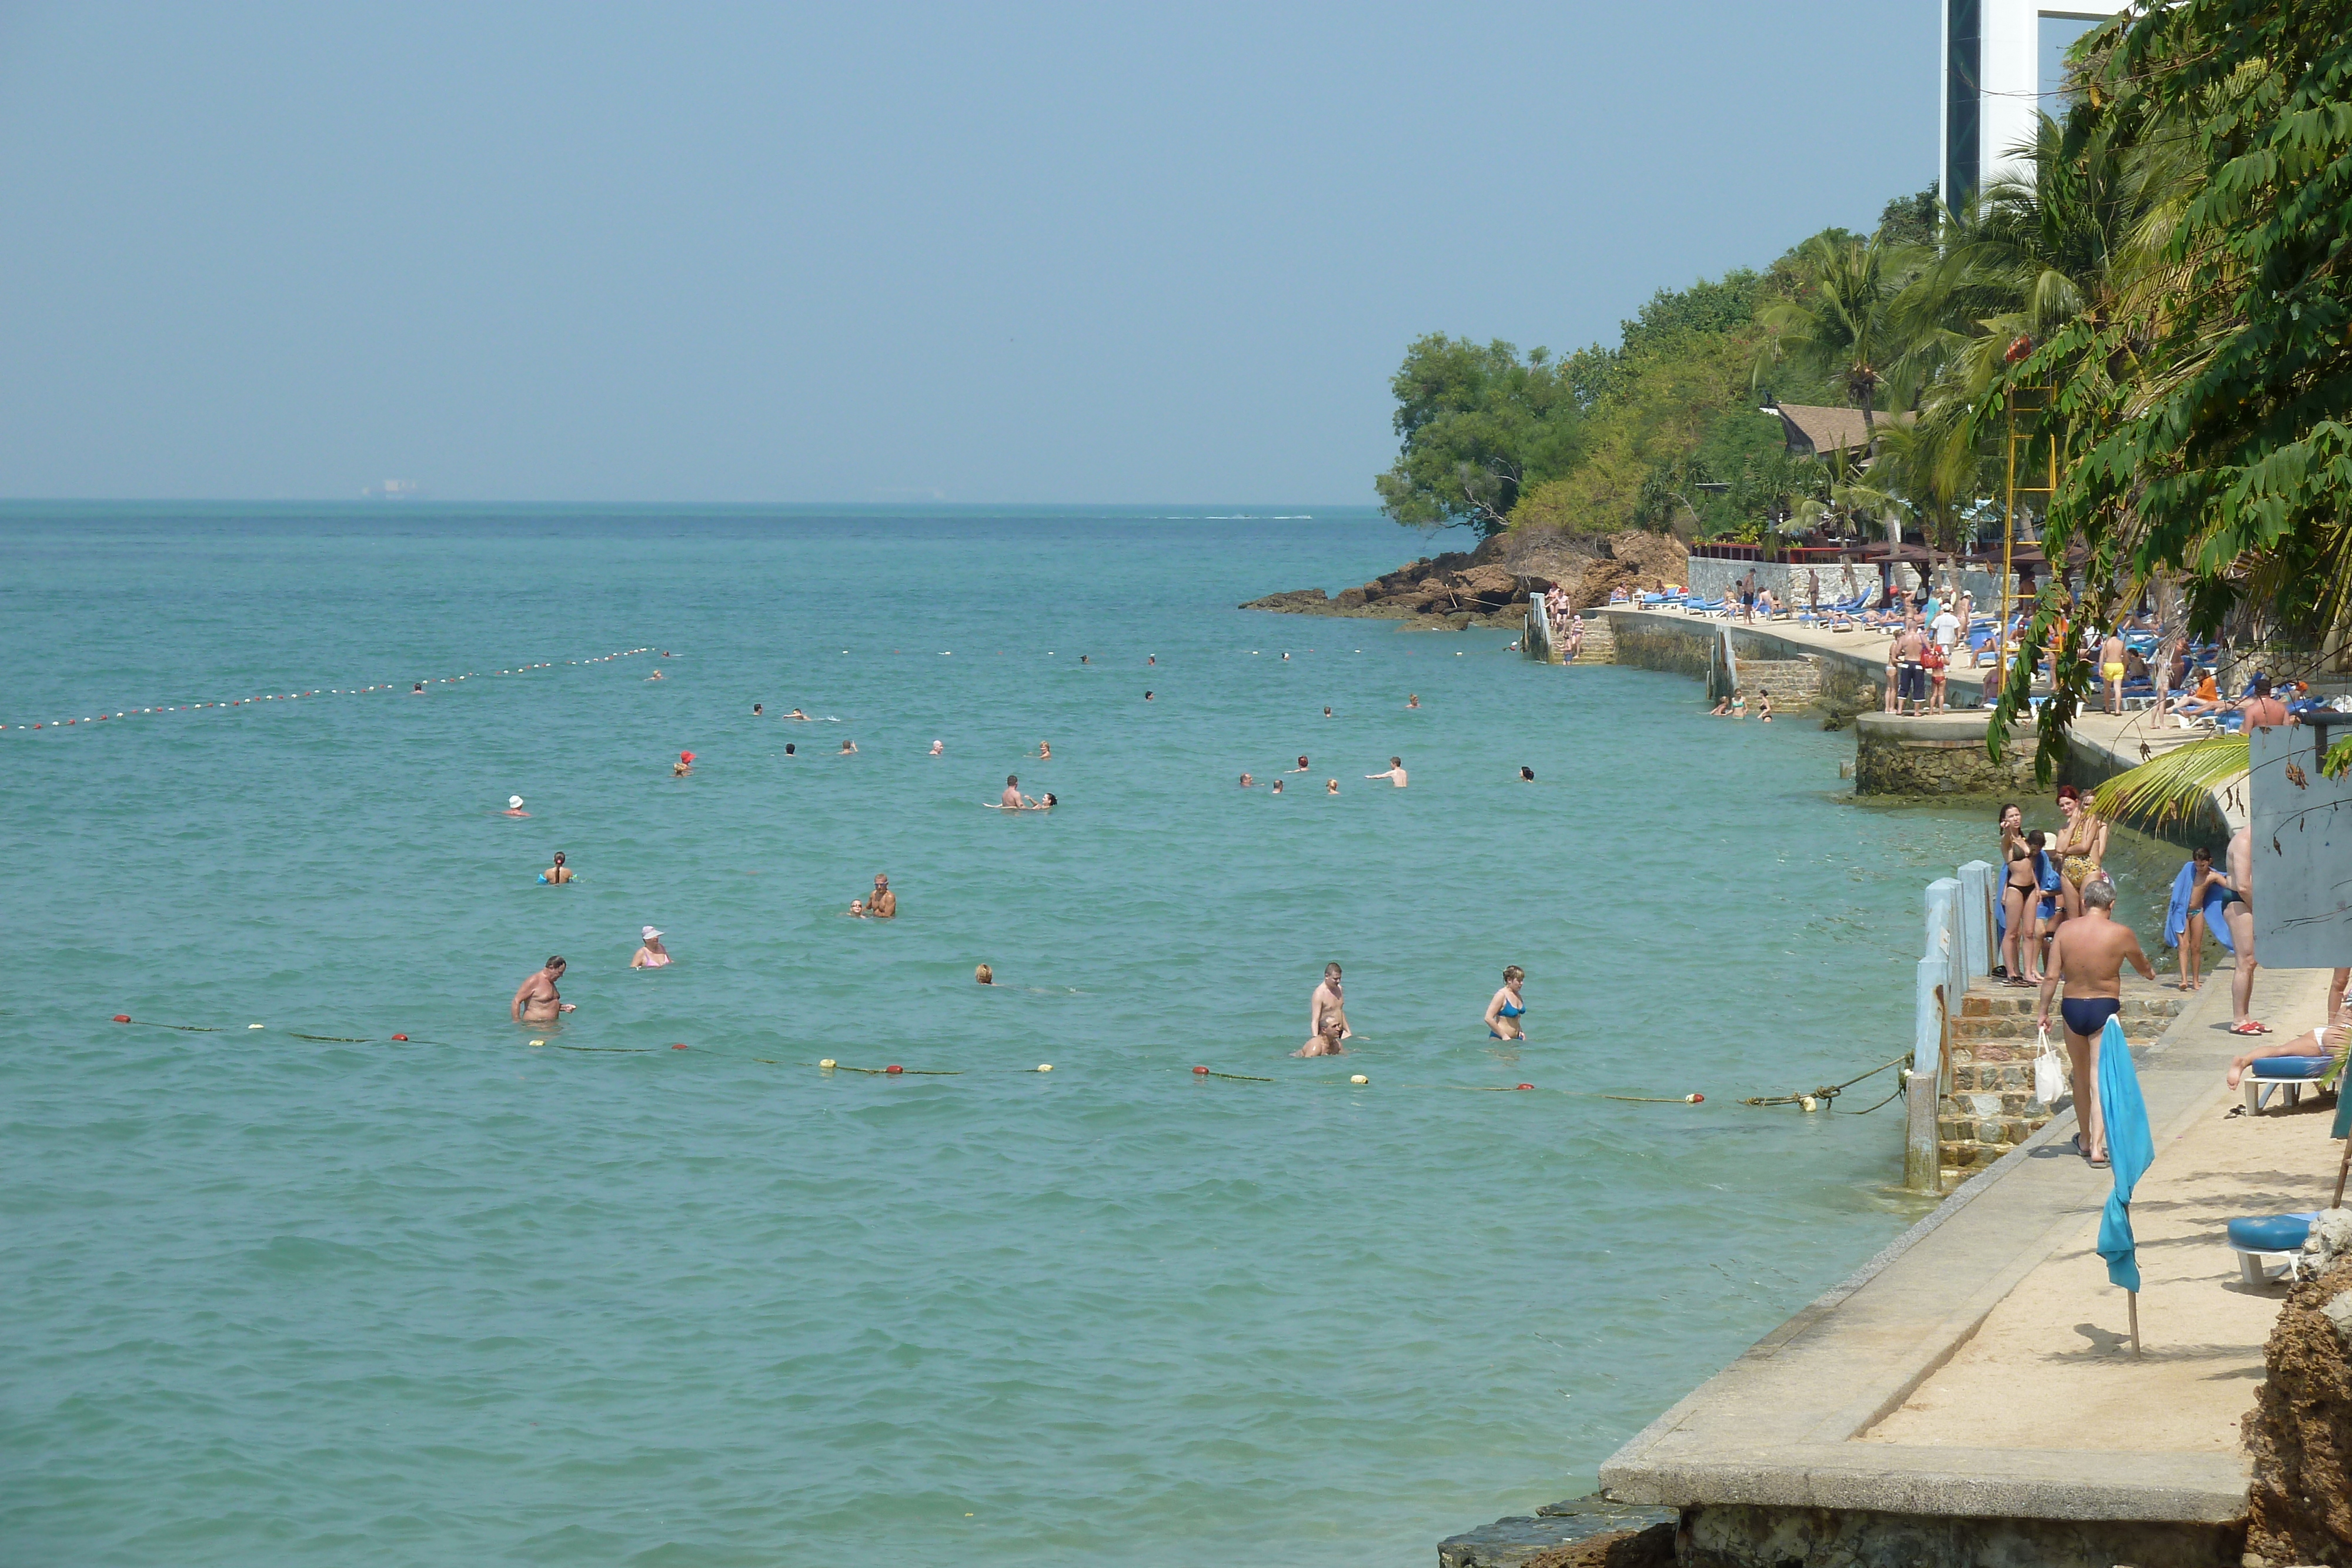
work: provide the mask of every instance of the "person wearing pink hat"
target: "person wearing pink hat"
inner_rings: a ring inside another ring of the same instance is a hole
[[[662,940],[664,933],[648,924],[642,927],[642,944],[634,956],[630,966],[633,969],[662,967],[671,964],[672,956],[667,950]]]

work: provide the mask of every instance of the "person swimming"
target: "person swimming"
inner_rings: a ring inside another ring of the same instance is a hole
[[[557,984],[566,969],[566,960],[559,956],[551,956],[541,969],[531,974],[519,988],[510,1004],[510,1017],[514,1021],[530,1024],[555,1023],[562,1013],[576,1010],[573,1005],[562,1001]]]
[[[548,884],[558,884],[571,882],[573,878],[572,873],[566,864],[566,856],[562,851],[553,854],[551,866],[539,874],[539,882]]]
[[[788,720],[798,721],[810,721],[809,716],[797,707],[793,707],[784,717]]]
[[[631,968],[656,968],[668,966],[672,961],[672,956],[663,945],[661,931],[648,925],[642,927],[642,945],[631,960]]]
[[[1328,718],[1333,716],[1332,707],[1326,706],[1322,710],[1324,717]]]
[[[763,716],[763,705],[755,701],[751,710],[752,717]]]
[[[1008,774],[1005,787],[1000,797],[999,805],[1003,810],[1019,810],[1031,803],[1019,792],[1017,775]]]
[[[411,695],[423,695],[425,689],[423,681],[415,682]]]
[[[1491,999],[1485,1015],[1491,1037],[1508,1040],[1524,1040],[1524,1028],[1516,1021],[1526,1012],[1522,994],[1524,973],[1520,967],[1515,965],[1505,967],[1503,974],[1503,984]]]
[[[1239,776],[1239,787],[1245,789],[1254,788],[1254,779],[1251,774],[1245,771]]]
[[[1050,760],[1052,757],[1050,742],[1041,740],[1039,751],[1032,755],[1035,760]]]
[[[1522,766],[1518,771],[1519,779],[1523,781],[1535,781],[1535,777],[1531,767]]]
[[[1280,795],[1284,793],[1284,783],[1282,778],[1277,778],[1272,782],[1271,793],[1275,795]]]
[[[1417,709],[1420,706],[1416,694],[1409,694],[1408,701],[1405,706],[1409,709]]]
[[[1322,981],[1310,998],[1310,1036],[1320,1038],[1328,1027],[1336,1024],[1339,1039],[1353,1038],[1344,1011],[1344,993],[1340,965],[1333,962],[1327,965]]]
[[[524,798],[518,794],[510,796],[508,807],[502,814],[509,817],[526,817],[530,814],[523,810]]]
[[[866,918],[865,901],[861,898],[854,898],[845,913],[849,918]]]
[[[1053,809],[1057,803],[1057,798],[1053,792],[1048,792],[1028,809],[1044,810]]]
[[[784,749],[784,756],[792,757],[796,755],[796,747],[794,743],[786,743]]]
[[[646,677],[646,681],[662,681],[665,677],[661,671],[657,670]]]
[[[1154,700],[1154,691],[1148,689],[1143,695],[1143,700],[1148,703]]]
[[[1395,788],[1402,789],[1408,787],[1408,775],[1400,757],[1392,756],[1391,768],[1387,770],[1366,777],[1368,781],[1385,779],[1391,781]]]
[[[935,757],[942,755],[944,748],[943,740],[934,738],[928,755]]]
[[[682,777],[691,773],[695,754],[689,751],[682,751],[677,761],[673,767],[673,777]]]
[[[1293,773],[1304,773],[1310,770],[1309,758],[1303,754],[1297,758],[1297,766],[1294,768],[1286,771]]]
[[[994,986],[992,966],[982,963],[976,967],[974,976],[976,983],[984,986]]]
[[[854,740],[845,738],[837,754],[845,756],[857,754],[857,748]]]
[[[1342,1043],[1344,1024],[1336,1014],[1323,1019],[1317,1035],[1291,1055],[1301,1058],[1347,1054]]]

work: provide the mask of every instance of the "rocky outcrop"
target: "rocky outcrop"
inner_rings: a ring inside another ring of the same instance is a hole
[[[2252,1459],[2249,1525],[2243,1562],[2248,1564],[2352,1564],[2352,1261],[2339,1261],[2292,1290],[2265,1346],[2265,1377],[2244,1427]]]
[[[1667,581],[1680,582],[1686,569],[1687,552],[1669,537],[1635,532],[1607,538],[1514,529],[1485,541],[1475,553],[1454,552],[1422,559],[1371,581],[1332,595],[1318,588],[1276,593],[1241,605],[1243,609],[1304,614],[1393,619],[1430,627],[1485,626],[1517,629],[1529,594],[1562,586],[1579,609],[1604,602],[1614,587],[1654,589]]]

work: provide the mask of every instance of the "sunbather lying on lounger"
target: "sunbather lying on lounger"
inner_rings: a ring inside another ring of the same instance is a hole
[[[2284,1056],[2339,1057],[2344,1051],[2347,1029],[2347,1011],[2340,1006],[2332,1022],[2279,1042],[2257,1047],[2234,1058],[2226,1076],[2227,1086],[2235,1090],[2255,1060]]]

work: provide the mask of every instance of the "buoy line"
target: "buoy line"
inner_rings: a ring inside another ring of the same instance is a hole
[[[322,688],[212,702],[137,707],[74,718],[0,725],[0,730],[37,730],[64,727],[140,716],[227,709],[241,706],[325,695],[346,695],[394,692],[414,693],[420,685],[461,683],[477,677],[478,671],[418,681],[381,683],[356,688]],[[639,647],[592,657],[562,661],[564,666],[577,666],[609,662],[654,651],[649,647]],[[559,667],[555,662],[548,661],[487,672],[491,676],[518,674]]]
[[[839,1071],[886,1077],[960,1076],[1014,1071],[1025,1075],[1050,1074],[1056,1070],[1052,1062],[1025,1067],[946,1069],[908,1068],[896,1063],[879,1067],[861,1066],[826,1058],[812,1062],[792,1062],[704,1049],[701,1053],[725,1060],[774,1066],[793,1065],[829,1073]],[[289,1038],[312,1042],[361,1044],[398,1043],[462,1049],[453,1042],[416,1039],[404,1032],[378,1038],[330,1036],[284,1030]],[[1339,1085],[1342,1080],[1328,1077],[1288,1079],[1230,1072],[1195,1064],[1188,1071],[1192,1080],[1216,1079],[1240,1082]],[[1623,1103],[1694,1105],[1704,1103],[1706,1095],[1696,1092],[1676,1097],[1632,1096],[1595,1092],[1550,1089],[1540,1092],[1567,1097],[1601,1099]],[[661,1047],[595,1047],[535,1038],[527,1041],[528,1048],[609,1054],[658,1054]],[[201,1026],[136,1019],[127,1014],[111,1015],[112,1023],[189,1032],[226,1032],[230,1026]],[[1537,1084],[1522,1082],[1512,1085],[1422,1084],[1407,1083],[1393,1086],[1476,1092],[1535,1092]],[[1368,1073],[1355,1072],[1343,1082],[1349,1087],[1368,1087],[1371,1081]],[[1742,1102],[1752,1104],[1792,1103],[1794,1096]],[[667,1048],[677,1052],[696,1049],[684,1042],[671,1042]],[[257,1021],[245,1026],[247,1030],[266,1030],[269,1026]]]
[[[1825,1109],[1835,1112],[1832,1100],[1853,1085],[1912,1059],[1912,1053],[1906,1052],[1839,1084],[1820,1086],[1809,1092],[1745,1098],[1739,1103],[1751,1106],[1765,1107],[1794,1104],[1808,1113]],[[1880,1102],[1863,1111],[1840,1113],[1857,1115],[1867,1114],[1891,1102],[1904,1092],[1906,1082],[1899,1082],[1895,1091]]]

